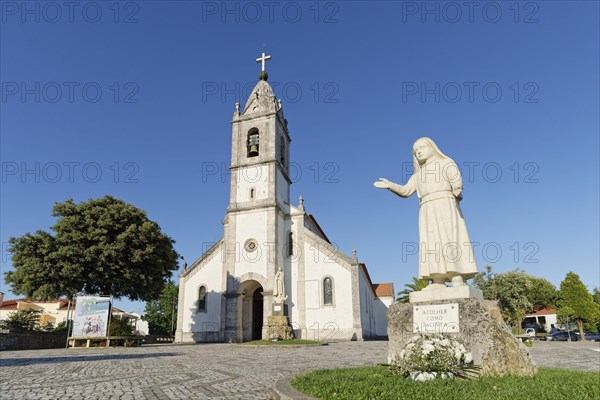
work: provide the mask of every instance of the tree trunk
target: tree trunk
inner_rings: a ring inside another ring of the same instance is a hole
[[[584,325],[583,320],[578,319],[577,322],[579,329],[580,339],[582,342],[586,340],[585,338],[584,329]]]

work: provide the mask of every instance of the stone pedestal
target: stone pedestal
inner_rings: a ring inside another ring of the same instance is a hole
[[[409,295],[410,303],[415,303],[440,300],[472,298],[483,300],[483,294],[481,290],[465,285],[464,286],[454,287],[444,287],[446,288],[428,290],[428,289],[412,292]]]
[[[438,306],[446,304],[448,309],[452,307],[458,307],[458,329],[445,329],[442,333],[455,337],[462,341],[467,349],[472,354],[475,365],[481,366],[480,376],[500,376],[508,374],[526,376],[532,376],[537,372],[537,368],[532,359],[526,347],[512,335],[510,329],[503,320],[498,305],[493,301],[488,301],[475,298],[455,298],[453,299],[439,300],[405,304],[395,304],[389,307],[387,315],[389,341],[388,362],[392,361],[395,357],[405,346],[407,341],[416,333],[413,318],[414,307],[434,305]],[[450,322],[450,326],[456,325]]]
[[[272,308],[272,315],[279,316],[288,316],[288,307],[286,303],[273,303]]]
[[[272,316],[267,316],[267,340],[286,340],[293,339],[294,337],[293,331],[287,316],[279,315]]]

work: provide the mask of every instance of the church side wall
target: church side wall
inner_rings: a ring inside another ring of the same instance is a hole
[[[392,305],[394,300],[393,297],[382,297],[380,298],[376,298],[374,303],[375,325],[375,332],[376,336],[381,337],[388,337],[387,328],[387,314],[388,308]]]
[[[301,332],[303,325],[302,316],[299,308],[304,304],[304,295],[299,291],[303,290],[303,285],[299,282],[303,276],[304,262],[304,252],[303,247],[300,242],[301,235],[298,229],[303,229],[302,218],[291,218],[286,224],[293,233],[294,242],[293,249],[293,253],[287,260],[286,265],[289,266],[289,272],[286,276],[290,277],[289,287],[290,293],[288,293],[288,315],[293,328],[298,336],[302,336]]]
[[[363,331],[363,338],[369,338],[375,336],[375,317],[373,307],[375,296],[364,271],[361,267],[359,270],[359,281],[360,303],[361,323]]]
[[[277,191],[276,195],[277,197],[277,201],[283,208],[287,204],[289,204],[289,188],[288,183],[279,169],[276,169],[276,185]]]
[[[222,267],[221,250],[199,270],[188,277],[185,283],[185,296],[184,303],[186,308],[183,311],[183,341],[190,342],[221,341],[221,309],[223,294],[221,291],[222,285]],[[199,290],[202,285],[206,286],[207,294],[205,312],[198,312],[198,298]]]
[[[306,242],[304,248],[306,320],[307,334],[306,339],[315,340],[349,340],[357,337],[353,325],[352,298],[352,277],[349,264],[345,267],[341,265],[344,261],[335,259],[326,248],[317,248]],[[323,279],[330,276],[333,280],[333,305],[323,305]]]

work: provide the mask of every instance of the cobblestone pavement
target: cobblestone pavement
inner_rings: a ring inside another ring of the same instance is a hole
[[[553,368],[562,368],[595,371],[600,371],[600,342],[552,342],[540,341],[534,343],[533,347],[529,348],[531,353],[538,366]]]
[[[230,344],[177,345],[148,345],[138,348],[132,348],[8,351],[0,353],[0,399],[205,399],[269,399],[268,391],[279,378],[314,369],[370,365],[386,362],[387,341],[333,343],[326,346],[294,347],[254,346]],[[540,366],[582,369],[600,371],[600,343],[552,343],[538,342],[532,348],[532,354]]]
[[[281,377],[313,369],[368,365],[386,362],[387,342],[337,342],[326,346],[285,347],[281,346],[253,346],[234,344],[174,345],[148,345],[137,348],[86,349],[13,351],[0,353],[0,399],[193,399],[215,398],[228,399],[268,399],[267,391]]]

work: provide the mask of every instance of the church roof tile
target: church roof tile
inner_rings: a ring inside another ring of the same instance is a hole
[[[380,283],[378,284],[374,284],[372,285],[375,293],[377,297],[393,297],[394,295],[393,283]]]

